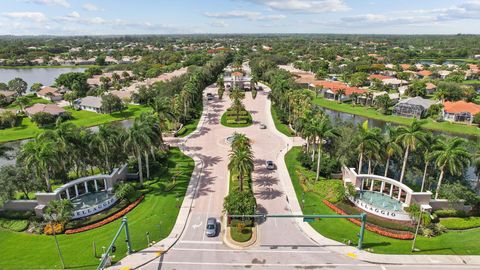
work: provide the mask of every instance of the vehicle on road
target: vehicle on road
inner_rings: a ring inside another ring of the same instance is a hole
[[[274,161],[268,160],[266,162],[266,168],[269,170],[274,170],[275,168],[275,164],[272,162]]]
[[[268,127],[264,124],[260,124],[260,129],[265,129]]]
[[[209,237],[215,237],[217,234],[217,222],[216,218],[211,217],[207,219],[206,232],[206,236]]]
[[[210,93],[207,93],[207,100],[213,100],[214,99],[214,95]]]

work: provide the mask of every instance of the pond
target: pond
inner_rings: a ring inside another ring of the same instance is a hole
[[[383,130],[387,124],[391,124],[393,127],[398,125],[393,123],[388,123],[384,121],[372,119],[347,113],[336,111],[324,108],[323,109],[327,115],[329,115],[331,120],[334,125],[344,122],[353,122],[355,126],[362,123],[365,121],[369,121],[369,127],[377,127]],[[470,145],[473,145],[474,141],[480,139],[476,136],[472,135],[460,135],[439,131],[432,131],[433,134],[439,135],[460,137],[472,142]],[[465,173],[466,179],[472,183],[472,185],[476,185],[476,177],[474,167],[470,166]],[[407,177],[413,178],[416,182],[421,181],[422,177],[422,172],[413,172],[407,170]],[[395,170],[391,170],[398,172],[394,175],[390,175],[390,177],[399,178],[401,164],[392,164],[392,168],[398,168]]]
[[[0,69],[0,82],[7,83],[11,80],[17,77],[21,78],[28,83],[28,88],[34,83],[41,83],[46,86],[50,86],[54,83],[56,78],[61,74],[71,72],[83,72],[86,68],[31,68],[5,69]]]

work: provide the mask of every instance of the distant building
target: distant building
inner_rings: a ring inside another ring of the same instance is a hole
[[[415,118],[419,119],[425,116],[425,114],[429,107],[437,102],[419,97],[410,98],[401,100],[395,105],[393,110],[393,114],[399,116]]]
[[[25,113],[30,117],[40,112],[47,113],[54,116],[59,116],[67,112],[62,108],[55,104],[43,104],[37,103],[32,106],[25,109]]]
[[[226,72],[224,78],[224,82],[226,90],[237,87],[241,89],[250,89],[250,85],[251,77],[247,75],[240,71],[235,71],[231,72]]]
[[[73,106],[77,109],[95,112],[98,113],[103,113],[102,106],[102,101],[101,97],[93,96],[86,96],[86,97],[76,100],[74,104],[76,104]]]
[[[1,90],[0,92],[0,96],[4,96],[5,97],[5,101],[8,103],[10,103],[14,101],[17,95],[16,92],[12,91],[5,91]]]
[[[426,83],[426,90],[427,94],[432,94],[437,90],[437,86],[435,84],[431,83]]]
[[[427,70],[422,70],[416,73],[417,77],[421,79],[425,78],[429,78],[433,73],[431,71]]]
[[[54,101],[59,101],[63,99],[63,95],[62,91],[57,88],[52,87],[48,86],[44,86],[37,92],[37,96],[47,100]]]
[[[448,101],[444,103],[443,115],[443,119],[447,121],[465,123],[472,124],[474,116],[480,112],[480,105],[473,103],[464,101],[448,102]]]

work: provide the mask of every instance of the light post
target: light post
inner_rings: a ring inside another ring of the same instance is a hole
[[[62,269],[65,269],[65,265],[62,253],[61,252],[58,241],[56,235],[54,224],[55,224],[58,222],[58,218],[57,214],[53,213],[51,214],[46,214],[44,215],[44,219],[46,219],[52,230],[52,234],[53,234],[56,246],[60,259],[62,265]]]
[[[420,250],[415,248],[416,238],[418,234],[418,233],[422,218],[423,209],[420,206],[420,211],[418,219],[418,221],[414,237],[412,244],[411,252],[418,251]]]

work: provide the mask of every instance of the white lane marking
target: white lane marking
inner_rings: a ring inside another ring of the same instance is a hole
[[[194,229],[198,229],[203,223],[201,220],[199,224],[193,224],[192,227]]]
[[[330,251],[314,250],[308,251],[310,250],[259,250],[251,249],[245,250],[223,249],[207,249],[187,248],[173,247],[172,250],[185,251],[196,251],[217,252],[223,252],[244,253],[307,253],[324,254],[331,253]]]
[[[331,263],[317,264],[288,264],[258,263],[253,263],[249,262],[245,263],[228,263],[202,262],[181,262],[165,261],[161,262],[155,261],[151,264],[160,264],[165,265],[163,264],[186,265],[208,265],[215,266],[222,265],[235,266],[243,266],[248,265],[266,267],[264,266],[279,267],[317,267],[349,267],[347,266],[356,267],[375,267],[375,265],[369,264],[335,264]]]
[[[188,244],[223,244],[223,242],[219,241],[203,241],[187,240],[182,240],[178,243],[181,244],[183,243]]]
[[[385,266],[381,265],[381,269],[383,270],[387,270]]]

